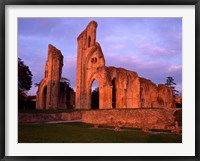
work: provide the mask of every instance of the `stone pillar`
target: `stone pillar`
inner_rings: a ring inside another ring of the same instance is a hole
[[[63,64],[63,56],[60,50],[59,50],[55,47],[52,45],[48,45],[48,55],[47,59],[44,73],[44,77],[40,84],[40,85],[37,92],[36,103],[36,109],[59,109],[60,95],[60,82]]]
[[[83,32],[78,36],[77,41],[78,45],[77,52],[77,58],[76,85],[76,91],[75,108],[78,109],[86,109],[90,108],[90,102],[87,101],[91,98],[87,98],[92,94],[89,94],[87,91],[87,85],[88,81],[86,75],[87,75],[86,66],[89,64],[85,64],[88,62],[86,62],[89,51],[95,46],[96,42],[96,32],[97,24],[95,21],[91,21]]]
[[[100,96],[99,103],[100,103],[99,106],[100,109],[112,109],[112,86],[107,86],[109,85],[101,87],[100,88],[100,94],[99,92]]]

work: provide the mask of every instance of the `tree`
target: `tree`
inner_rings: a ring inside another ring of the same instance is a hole
[[[70,86],[70,80],[69,79],[65,77],[61,77],[60,82],[60,83],[64,84],[68,86]],[[34,85],[35,87],[39,87],[41,82],[39,83],[34,83]]]
[[[168,76],[166,81],[165,85],[171,88],[172,88],[174,96],[178,96],[179,95],[179,91],[175,90],[176,84],[174,81],[174,78],[170,76]]]
[[[24,64],[24,63],[19,57],[18,59],[18,108],[21,109],[29,108],[28,104],[27,103],[27,98],[28,98],[26,94],[27,91],[30,90],[30,89],[32,85],[32,75],[31,71],[30,71],[28,66]]]
[[[96,88],[92,91],[92,99],[91,103],[92,109],[98,109],[99,107],[99,88],[98,87]]]
[[[69,97],[71,91],[74,91],[72,87],[70,85],[70,80],[69,79],[65,77],[61,77],[60,81],[61,85],[63,85],[67,87],[67,97]]]
[[[74,91],[72,87],[70,85],[70,80],[69,79],[65,77],[61,77],[60,82],[61,90],[63,87],[63,90],[66,86],[66,97],[67,103],[66,101],[67,107],[68,108],[73,108],[70,103],[71,101],[70,102],[71,97],[71,93],[74,93]]]
[[[32,85],[32,75],[31,71],[30,71],[28,66],[24,64],[24,63],[19,57],[18,60],[18,92],[21,93],[25,92],[29,90],[30,90],[30,89]]]
[[[39,83],[34,83],[35,88],[36,87],[39,87],[41,82]]]
[[[70,80],[69,79],[65,77],[61,77],[60,82],[68,85],[69,87],[70,85]]]

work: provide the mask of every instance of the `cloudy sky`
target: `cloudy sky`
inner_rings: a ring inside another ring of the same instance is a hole
[[[177,84],[176,89],[181,92],[182,88],[182,18],[18,18],[18,55],[30,69],[33,75],[33,84],[38,83],[43,79],[44,75],[45,62],[47,58],[47,50],[48,44],[51,44],[58,48],[62,53],[64,57],[62,76],[70,79],[71,86],[75,89],[76,71],[77,42],[77,38],[91,20],[95,20],[98,24],[97,33],[97,40],[100,44],[106,61],[106,66],[113,66],[120,67],[137,72],[140,77],[144,77],[151,80],[156,84],[165,83],[168,76],[172,76]],[[33,86],[29,93],[31,95],[35,95],[38,88]]]

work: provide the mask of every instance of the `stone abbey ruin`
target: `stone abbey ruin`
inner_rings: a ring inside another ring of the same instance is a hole
[[[114,126],[117,130],[119,127],[140,128],[144,131],[148,131],[148,129],[160,129],[169,130],[175,133],[180,133],[182,128],[181,114],[182,112],[181,108],[175,108],[175,98],[172,89],[163,84],[155,85],[152,81],[139,77],[138,73],[121,68],[106,66],[105,58],[100,45],[96,40],[96,34],[97,24],[95,21],[91,21],[83,32],[77,38],[78,45],[76,71],[76,92],[72,91],[68,97],[68,88],[61,82],[61,78],[63,63],[63,56],[60,50],[50,44],[48,47],[48,55],[45,68],[44,77],[40,83],[37,93],[36,102],[36,109],[41,110],[48,110],[69,109],[68,102],[73,105],[73,109],[78,109],[71,112],[65,112],[57,114],[39,114],[35,115],[19,114],[19,122],[39,122],[58,121],[81,120],[81,122],[97,125],[103,125]],[[92,93],[91,88],[94,80],[97,81],[99,89],[99,110],[92,110]]]
[[[93,81],[95,80],[98,82],[99,90],[99,109],[108,109],[131,108],[171,108],[175,107],[173,92],[171,88],[164,85],[160,83],[158,86],[151,81],[144,78],[139,77],[137,73],[135,72],[124,69],[123,68],[111,67],[106,66],[104,55],[101,49],[100,45],[96,40],[96,34],[97,24],[95,21],[91,21],[83,32],[78,36],[77,40],[78,44],[76,74],[76,86],[75,105],[75,109],[91,109],[91,89]],[[66,100],[66,88],[60,84],[63,62],[63,56],[60,50],[49,44],[48,49],[48,58],[47,58],[43,80],[41,82],[37,92],[36,105],[36,109],[67,109]]]

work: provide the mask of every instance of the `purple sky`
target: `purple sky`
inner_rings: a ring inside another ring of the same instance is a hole
[[[182,91],[182,18],[18,18],[18,55],[30,69],[33,75],[33,83],[39,83],[44,76],[44,70],[47,57],[47,48],[49,43],[60,49],[64,57],[62,75],[62,76],[70,79],[71,85],[75,90],[77,45],[77,38],[91,20],[95,20],[98,24],[97,33],[97,42],[99,42],[102,48],[106,62],[106,66],[113,66],[120,67],[137,72],[140,77],[144,77],[151,80],[156,84],[165,83],[167,76],[172,76],[177,84],[176,88],[178,91]],[[30,95],[35,95],[38,88],[32,85],[32,88],[29,92]]]

